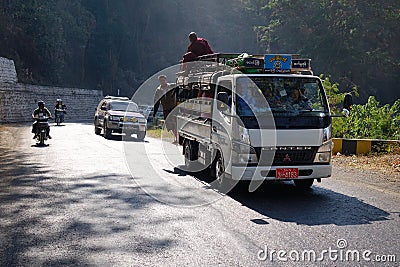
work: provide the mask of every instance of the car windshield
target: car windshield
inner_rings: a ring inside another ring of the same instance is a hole
[[[132,112],[136,112],[138,111],[138,107],[136,103],[132,102],[124,101],[112,101],[114,102],[110,102],[110,110],[119,111]]]
[[[240,77],[237,81],[237,101],[236,99],[237,112],[239,116],[253,116],[271,112],[275,115],[286,116],[300,115],[304,113],[325,113],[329,110],[327,106],[323,89],[319,79],[311,77],[273,77]]]

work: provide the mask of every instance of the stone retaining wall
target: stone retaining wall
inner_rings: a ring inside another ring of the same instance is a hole
[[[10,60],[6,58],[0,57],[0,82],[5,83],[9,83],[13,84],[17,83],[17,75],[14,62],[13,60]]]
[[[71,120],[92,120],[94,115],[95,109],[100,101],[103,97],[102,91],[73,88],[68,88],[41,86],[17,83],[14,61],[0,58],[0,123],[22,122],[31,121],[31,113],[37,106],[37,102],[41,100],[45,101],[47,107],[53,114],[56,99],[61,98],[67,106],[67,113],[65,117],[66,121]]]

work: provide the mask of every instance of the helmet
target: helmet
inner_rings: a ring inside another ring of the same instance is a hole
[[[42,104],[44,107],[45,103],[45,102],[40,100],[39,102],[38,100],[38,106],[40,107]]]
[[[62,102],[62,99],[57,99],[56,102]]]

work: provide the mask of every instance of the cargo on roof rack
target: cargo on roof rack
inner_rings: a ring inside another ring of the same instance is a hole
[[[245,74],[294,74],[313,75],[311,68],[311,59],[302,59],[296,54],[260,54],[250,55],[246,53],[217,53],[201,56],[193,64],[189,69],[189,71],[178,73],[178,76],[195,76],[201,73],[201,74],[225,70],[224,71],[230,70],[231,72],[238,71]]]

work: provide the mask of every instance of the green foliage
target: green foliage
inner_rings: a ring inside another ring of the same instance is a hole
[[[354,96],[358,96],[358,90],[356,86],[352,87],[352,91],[340,93],[339,87],[339,83],[333,83],[330,81],[330,77],[323,74],[321,74],[320,77],[325,90],[330,107],[331,113],[335,115],[339,115],[342,114],[342,105],[344,98],[346,94],[350,93]]]
[[[344,97],[347,93],[352,93],[353,96],[358,96],[358,91],[355,86],[351,92],[340,93],[339,84],[337,83],[332,83],[328,76],[320,75],[321,79],[324,86],[332,114],[342,116],[342,117],[334,117],[332,121],[332,136],[338,138],[359,138],[382,139],[391,139],[396,140],[400,138],[400,99],[396,100],[392,106],[388,104],[381,106],[374,96],[369,96],[367,103],[363,105],[357,104],[353,105],[351,112],[349,117],[343,117],[342,106]]]
[[[370,96],[366,104],[362,105],[358,104],[353,106],[349,117],[335,118],[333,120],[333,137],[354,138],[359,138],[382,139],[388,140],[392,139],[395,140],[399,139],[400,133],[400,99],[396,100],[392,106],[388,104],[381,106],[374,96]]]
[[[392,89],[398,87],[398,74],[400,70],[400,51],[398,43],[400,34],[400,29],[398,25],[400,17],[400,1],[396,0],[378,1],[365,1],[343,0],[338,1],[324,0],[293,1],[289,0],[245,0],[245,4],[258,18],[258,24],[254,27],[260,45],[263,51],[274,53],[293,53],[312,58],[313,68],[321,73],[330,73],[346,88],[350,88],[356,85],[359,89],[362,101],[366,101],[369,95],[377,95],[380,101],[389,102],[399,97],[398,91]]]

